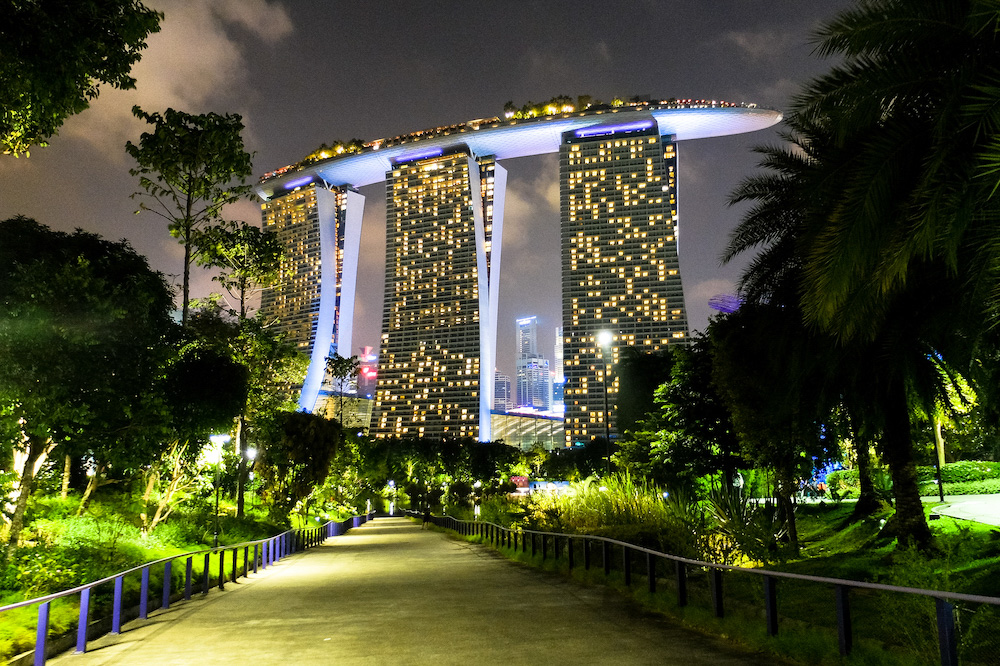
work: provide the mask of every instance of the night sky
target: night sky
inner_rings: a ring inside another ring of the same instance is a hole
[[[134,213],[137,204],[128,196],[138,188],[123,144],[137,139],[146,126],[130,116],[133,103],[153,112],[171,107],[193,113],[240,113],[246,126],[244,135],[257,175],[297,161],[322,144],[338,140],[387,138],[421,129],[502,114],[505,102],[542,102],[554,96],[588,94],[601,100],[638,95],[750,102],[783,111],[799,86],[831,65],[812,55],[811,34],[816,25],[851,4],[845,0],[628,0],[443,1],[166,0],[146,2],[167,15],[134,71],[138,89],[126,92],[106,89],[88,111],[69,120],[47,148],[35,148],[28,159],[0,155],[0,220],[22,213],[60,231],[80,227],[113,239],[124,238],[178,285],[182,253],[159,216]],[[498,334],[500,370],[513,375],[515,317],[538,315],[541,351],[549,357],[561,314],[559,260],[557,157],[551,155],[507,161],[508,182]],[[707,299],[733,290],[743,263],[720,266],[719,257],[742,209],[727,206],[728,195],[758,162],[752,146],[778,142],[778,127],[753,134],[685,142],[679,145],[680,262],[691,331],[703,329],[711,312]],[[384,247],[384,185],[362,188],[367,198],[354,344],[377,346],[381,319]],[[228,208],[226,217],[260,223],[259,205],[248,201]],[[217,290],[208,273],[195,270],[193,296]]]

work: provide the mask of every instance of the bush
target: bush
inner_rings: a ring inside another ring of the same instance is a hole
[[[947,463],[942,467],[941,474],[942,482],[946,484],[971,482],[992,479],[1000,479],[1000,462],[978,461],[959,461],[952,463]],[[936,468],[932,466],[917,466],[918,482],[924,483],[936,480]]]

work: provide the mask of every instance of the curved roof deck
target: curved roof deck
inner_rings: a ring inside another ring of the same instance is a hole
[[[623,125],[655,119],[661,135],[674,135],[677,141],[722,136],[761,130],[780,122],[782,115],[779,111],[751,106],[720,106],[705,104],[620,107],[594,111],[567,113],[523,120],[474,121],[436,132],[432,131],[419,133],[390,142],[375,142],[360,152],[341,155],[293,168],[261,182],[254,187],[257,194],[265,200],[318,178],[330,185],[360,187],[384,181],[396,161],[428,156],[466,146],[477,156],[494,156],[499,160],[558,152],[563,133],[600,125]]]

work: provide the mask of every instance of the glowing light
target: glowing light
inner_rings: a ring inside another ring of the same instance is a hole
[[[291,189],[311,183],[313,180],[313,176],[307,176],[300,178],[289,181],[284,184],[285,189]]]
[[[430,148],[405,154],[404,154],[392,161],[396,164],[399,164],[442,155],[443,153],[443,148],[439,147],[437,148]]]
[[[654,123],[653,119],[613,125],[590,127],[575,131],[576,136],[582,138],[607,135],[623,132],[634,131],[651,128]]]

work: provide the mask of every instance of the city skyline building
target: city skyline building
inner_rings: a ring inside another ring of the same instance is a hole
[[[509,376],[498,371],[495,371],[494,378],[494,402],[493,411],[507,413],[513,406],[513,401],[511,393],[511,380]]]
[[[379,374],[372,430],[376,436],[465,437],[490,440],[490,412],[493,407],[496,325],[496,273],[491,290],[491,264],[499,251],[502,223],[502,201],[493,196],[496,180],[505,181],[506,171],[490,157],[478,158],[464,148],[449,152],[418,153],[397,159],[386,180],[386,267]]]
[[[554,110],[551,115],[519,119],[488,118],[435,128],[393,138],[345,144],[266,174],[257,185],[265,228],[275,228],[286,247],[291,280],[275,289],[266,306],[311,359],[299,402],[301,409],[313,410],[331,351],[349,357],[364,197],[356,189],[386,181],[386,270],[374,432],[379,435],[491,438],[490,412],[493,395],[506,171],[496,161],[559,152],[563,285],[563,332],[567,444],[602,433],[606,424],[594,405],[604,394],[596,389],[605,379],[595,341],[597,331],[607,329],[615,336],[607,359],[612,369],[622,346],[631,345],[652,349],[685,337],[687,325],[676,259],[676,141],[756,131],[781,121],[780,112],[748,105],[699,100],[636,101],[620,105]]]
[[[335,353],[345,357],[351,356],[356,280],[364,196],[348,188],[324,187],[314,182],[296,184],[283,194],[261,204],[263,230],[275,232],[285,251],[280,264],[281,281],[262,292],[260,311],[265,320],[274,322],[274,330],[285,334],[287,339],[311,359],[299,398],[299,407],[307,411],[315,409],[320,390],[326,380],[326,358]]]
[[[687,339],[687,321],[677,251],[678,224],[677,203],[677,147],[671,136],[663,137],[655,123],[650,121],[587,128],[566,133],[559,153],[563,311],[565,433],[567,444],[586,443],[596,436],[615,435],[612,413],[619,386],[615,369],[621,349],[632,346],[650,352]],[[609,333],[610,344],[604,349],[599,341],[601,331]]]

